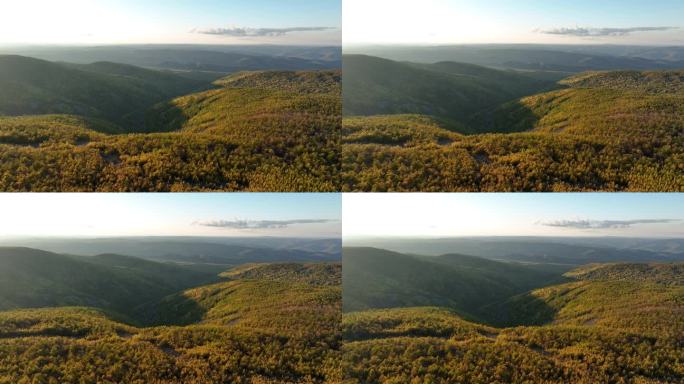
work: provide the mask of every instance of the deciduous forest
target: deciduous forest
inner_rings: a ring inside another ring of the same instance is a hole
[[[285,383],[332,383],[342,381],[339,359],[341,308],[341,265],[337,263],[280,263],[246,264],[232,268],[218,275],[207,272],[199,272],[181,264],[158,263],[130,257],[111,255],[91,257],[61,255],[25,248],[1,248],[0,253],[0,311],[0,382],[5,383]]]

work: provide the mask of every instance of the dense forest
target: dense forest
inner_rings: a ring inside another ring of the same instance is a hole
[[[161,264],[129,257],[107,255],[91,261],[88,257],[61,256],[31,249],[3,249],[0,259],[6,272],[0,280],[31,281],[44,284],[44,288],[21,285],[21,289],[2,289],[0,320],[0,383],[250,383],[332,383],[341,381],[339,357],[341,309],[341,266],[337,263],[284,263],[246,264],[213,276],[180,266]],[[50,290],[53,286],[52,299],[44,297]]]
[[[235,73],[211,83],[176,74],[111,63],[80,65],[59,64],[17,56],[0,56],[0,120],[0,190],[10,191],[339,191],[341,106],[340,93],[341,72],[337,70],[311,71],[264,71]]]
[[[631,71],[582,73],[565,79],[556,84],[560,89],[539,93],[531,92],[530,84],[535,84],[531,77],[518,88],[530,96],[517,99],[504,90],[516,84],[511,79],[531,76],[500,71],[499,80],[488,72],[493,70],[482,67],[480,76],[469,66],[444,63],[417,65],[382,60],[385,71],[418,71],[420,76],[386,79],[381,76],[368,76],[378,71],[375,59],[359,56],[352,59],[352,71],[345,71],[345,89],[344,93],[345,113],[342,132],[342,191],[678,191],[684,189],[684,142],[681,134],[684,127],[682,73],[678,71],[641,72]],[[365,85],[365,99],[356,96],[356,82]],[[396,103],[384,102],[383,89],[393,93]],[[458,110],[449,106],[455,100],[467,100]],[[357,106],[349,99],[360,99],[365,109]],[[448,87],[462,82],[469,86]],[[507,96],[510,100],[493,106]],[[453,71],[445,74],[444,67]]]
[[[684,363],[681,358],[684,353],[684,290],[681,279],[682,263],[629,263],[595,264],[579,268],[560,276],[564,281],[538,281],[539,287],[501,301],[481,286],[472,286],[469,294],[479,297],[483,309],[474,315],[466,312],[469,303],[457,302],[461,290],[448,289],[439,278],[431,285],[424,281],[410,279],[395,270],[401,265],[411,269],[416,262],[433,263],[423,257],[403,255],[413,261],[398,260],[391,271],[370,270],[364,278],[372,284],[368,291],[374,291],[379,286],[395,288],[408,283],[414,299],[384,309],[368,301],[365,308],[359,308],[360,290],[347,292],[347,259],[345,250],[345,280],[344,299],[346,312],[343,318],[343,371],[350,383],[663,383],[684,382]],[[478,280],[498,274],[509,279],[517,273],[519,279],[533,272],[516,270],[526,267],[517,265],[479,270],[471,260],[457,267],[457,273],[469,275],[468,283],[478,284]],[[381,251],[357,248],[351,251],[382,260]],[[493,261],[484,260],[480,265],[489,267]],[[384,292],[386,298],[396,298],[391,292]],[[443,265],[444,260],[437,260],[434,265]],[[425,273],[438,273],[436,268]],[[445,300],[447,290],[451,302]],[[444,275],[455,272],[445,269]]]

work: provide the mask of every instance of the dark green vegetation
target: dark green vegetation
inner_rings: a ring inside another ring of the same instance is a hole
[[[682,283],[682,264],[634,263],[596,264],[574,270],[563,277],[567,282],[550,282],[543,287],[515,295],[503,301],[486,303],[492,290],[497,289],[496,281],[487,281],[488,286],[471,286],[466,294],[477,295],[482,305],[477,317],[464,312],[457,301],[464,289],[456,286],[465,283],[479,284],[496,275],[511,280],[514,273],[519,280],[532,275],[522,266],[501,267],[486,259],[475,265],[476,258],[459,256],[461,263],[439,275],[438,269],[428,267],[428,263],[442,264],[438,256],[436,261],[426,261],[426,257],[394,255],[384,251],[358,248],[352,251],[371,260],[362,262],[375,276],[364,276],[370,283],[365,290],[385,295],[388,301],[403,296],[401,291],[375,290],[382,287],[396,289],[398,283],[411,287],[414,295],[406,304],[413,307],[377,309],[346,313],[343,319],[343,371],[351,383],[639,383],[684,383],[684,287]],[[383,256],[394,257],[390,272],[373,268],[373,260],[383,260]],[[431,284],[413,276],[423,273],[416,269],[418,262],[436,277]],[[348,291],[347,259],[345,248],[345,309],[349,302],[347,294],[359,295],[359,289]],[[412,276],[402,275],[398,265],[414,268]],[[447,291],[451,292],[448,303],[441,298]],[[454,281],[445,280],[452,273]],[[358,297],[350,303],[359,303]]]
[[[479,128],[470,123],[478,113],[494,108],[507,101],[553,88],[555,83],[542,81],[516,73],[496,70],[469,64],[446,62],[431,64],[400,63],[374,57],[359,55],[345,55],[343,67],[344,75],[344,115],[384,115],[412,113],[435,116],[452,130],[456,131],[477,133]]]
[[[208,273],[195,272],[177,265],[157,263],[127,256],[111,255],[102,255],[90,257],[80,257],[63,255],[27,248],[0,248],[0,310],[68,306],[83,306],[96,307],[120,313],[134,319],[139,312],[138,307],[184,289],[218,280],[216,276]]]
[[[0,114],[15,115],[34,115],[0,117],[0,190],[11,191],[202,191],[206,190],[293,191],[335,191],[339,189],[339,132],[341,124],[340,71],[289,72],[285,71],[238,73],[221,79],[212,84],[172,74],[117,64],[67,65],[13,56],[2,56]],[[189,95],[190,89],[212,88]]]
[[[500,262],[477,257],[453,254],[432,257],[407,255],[374,248],[345,248],[343,257],[344,265],[344,311],[355,311],[376,308],[427,306],[449,307],[467,318],[487,321],[491,311],[482,309],[490,304],[503,301],[516,295],[563,280],[557,270],[551,267],[547,269],[530,267],[523,264]]]
[[[35,287],[20,285],[9,290],[2,286],[0,302],[5,310],[9,302],[22,306],[42,305],[54,308],[16,309],[0,312],[0,383],[202,383],[333,383],[341,381],[339,358],[341,303],[341,265],[329,263],[287,263],[247,264],[210,277],[213,283],[195,278],[207,276],[182,267],[117,256],[102,256],[89,260],[83,257],[60,256],[35,250],[4,249],[2,270],[13,270],[0,278],[3,283],[30,278]],[[138,297],[137,288],[153,289],[174,281],[178,290],[162,297]],[[151,300],[123,314],[110,305],[120,293],[132,306],[143,300]],[[183,280],[194,279],[194,288],[180,288]],[[16,291],[23,291],[21,302],[14,296]],[[47,286],[53,287],[54,294],[42,288]]]
[[[352,60],[368,61],[345,76],[345,106],[348,98],[358,99],[365,109],[350,103],[348,114],[377,116],[348,116],[343,123],[342,188],[344,191],[678,191],[684,189],[684,142],[681,133],[684,130],[684,92],[681,86],[683,74],[679,71],[650,72],[591,72],[568,77],[558,85],[565,88],[543,93],[534,93],[529,83],[537,80],[518,81],[519,93],[531,96],[516,98],[508,87],[515,89],[515,79],[524,79],[527,75],[450,63],[415,65],[357,56]],[[462,74],[435,74],[434,67],[456,67]],[[412,71],[420,74],[388,77],[377,75],[383,72]],[[446,77],[454,76],[465,85],[449,86]],[[394,96],[385,104],[383,94],[391,89]],[[355,94],[357,87],[367,98]],[[487,83],[491,78],[497,87]]]
[[[206,87],[206,84],[171,74],[120,64],[102,62],[79,66],[68,66],[20,56],[0,56],[0,115],[24,115],[71,114],[105,119],[120,126],[121,132],[145,132],[145,112],[157,103]]]

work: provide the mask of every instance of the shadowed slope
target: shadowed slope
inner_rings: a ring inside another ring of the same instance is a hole
[[[203,87],[204,83],[161,72],[111,63],[98,63],[82,67],[48,62],[26,57],[1,55],[0,63],[0,113],[8,115],[69,114],[107,119],[121,126],[124,132],[143,132],[148,129],[144,125],[144,112],[157,103]]]

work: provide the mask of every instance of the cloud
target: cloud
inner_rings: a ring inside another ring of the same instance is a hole
[[[536,32],[544,34],[581,37],[594,37],[617,36],[625,36],[637,32],[664,31],[680,29],[676,27],[643,27],[621,28],[594,28],[576,27],[574,28],[557,28],[549,30],[536,30]]]
[[[581,229],[605,229],[628,228],[635,225],[648,224],[662,224],[678,222],[682,220],[668,219],[650,219],[628,220],[584,220],[579,219],[575,220],[561,220],[539,223],[542,225],[550,227]]]
[[[224,36],[239,37],[273,37],[282,36],[294,32],[308,32],[332,30],[332,27],[303,27],[281,28],[257,28],[235,27],[231,27],[227,28],[194,29],[190,32],[200,34]]]
[[[220,228],[253,230],[254,229],[277,229],[286,228],[293,225],[304,224],[319,224],[331,222],[334,220],[322,219],[307,219],[285,220],[219,220],[199,222],[195,222],[194,224],[206,227]]]

